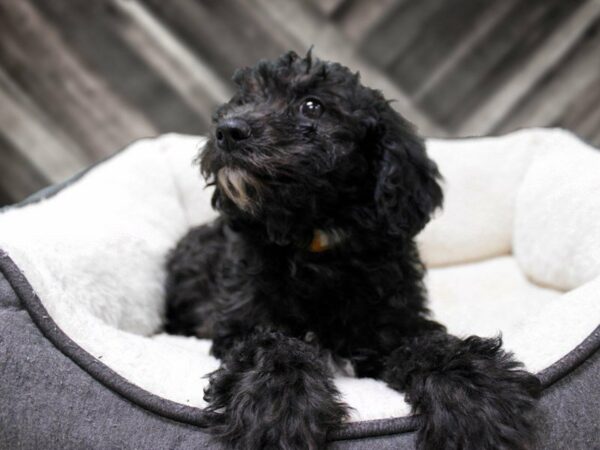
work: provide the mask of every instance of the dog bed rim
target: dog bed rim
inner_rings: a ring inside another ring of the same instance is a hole
[[[87,352],[62,331],[46,310],[42,302],[25,276],[7,253],[0,249],[0,272],[9,283],[36,326],[49,341],[61,352],[96,380],[112,391],[117,393],[135,405],[160,416],[183,423],[201,427],[205,426],[209,417],[207,412],[201,408],[183,405],[151,393],[132,383]],[[346,423],[329,434],[328,440],[344,440],[404,433],[417,430],[421,424],[421,417],[417,415],[396,418],[380,419]],[[545,390],[572,372],[600,348],[600,325],[583,341],[560,359],[536,374]]]

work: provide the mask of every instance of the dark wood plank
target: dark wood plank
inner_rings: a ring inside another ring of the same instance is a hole
[[[443,8],[445,3],[438,0],[422,0],[418,1],[404,0],[398,2],[394,8],[385,15],[359,45],[358,49],[364,56],[381,68],[388,69],[400,55],[408,49],[411,44],[423,31],[422,25],[430,17]]]
[[[0,2],[0,63],[9,75],[22,90],[29,93],[36,103],[62,126],[68,135],[93,157],[98,158],[111,153],[137,137],[157,134],[157,130],[144,115],[134,109],[112,92],[103,80],[73,54],[68,44],[28,1]]]
[[[575,47],[587,28],[600,17],[600,3],[595,0],[586,0],[580,7],[569,13],[567,18],[560,23],[535,50],[529,53],[526,58],[518,65],[519,70],[507,75],[497,89],[490,90],[491,94],[484,101],[461,125],[460,132],[468,134],[479,133],[489,133],[499,123],[508,116],[518,103],[528,95],[543,78],[545,74],[553,70]]]
[[[287,50],[281,43],[273,40],[268,28],[249,9],[244,1],[224,0],[205,2],[195,2],[191,0],[177,0],[166,2],[159,0],[143,0],[145,4],[180,38],[214,68],[221,77],[229,79],[235,70],[241,66],[254,64],[259,59],[275,57]]]
[[[447,132],[416,107],[409,97],[390,80],[385,73],[375,67],[358,54],[354,46],[349,43],[347,38],[334,26],[297,3],[284,0],[247,0],[252,4],[281,28],[285,28],[298,42],[304,42],[306,47],[314,43],[316,56],[328,60],[337,61],[356,71],[360,72],[363,82],[367,85],[382,91],[387,98],[396,100],[392,105],[419,127],[422,133],[428,136],[434,136],[443,137]]]
[[[0,132],[0,206],[17,202],[22,200],[31,194],[50,184],[49,180],[40,172],[33,167],[23,156],[17,147]]]
[[[60,181],[94,160],[111,153],[136,138],[166,131],[205,132],[212,108],[228,98],[233,90],[229,79],[235,69],[292,49],[302,54],[314,43],[316,56],[340,61],[361,72],[366,83],[383,90],[388,97],[400,100],[394,106],[418,124],[425,135],[500,133],[526,126],[564,126],[600,146],[600,6],[596,0],[298,0],[96,0],[92,2],[64,0],[21,0],[0,2],[0,203],[18,200],[50,182]]]
[[[122,27],[118,29],[121,36],[147,63],[162,78],[180,95],[183,101],[203,117],[207,117],[206,104],[220,104],[229,99],[232,93],[231,87],[228,82],[217,75],[212,68],[179,39],[146,7],[137,1],[113,1],[112,6],[128,18],[128,26]],[[210,110],[207,115],[210,119]]]
[[[581,0],[566,2],[559,0],[533,0],[529,2],[519,2],[488,36],[479,43],[454,71],[450,72],[438,86],[427,94],[420,102],[425,109],[435,115],[438,120],[453,129],[458,129],[460,124],[516,71],[547,38],[580,4]]]
[[[6,141],[10,141],[15,149],[21,153],[24,159],[47,179],[52,182],[60,182],[85,167],[92,159],[66,136],[62,133],[53,120],[43,113],[19,87],[0,69],[0,130],[4,135]]]
[[[573,112],[581,105],[594,96],[594,92],[600,88],[600,73],[598,69],[600,65],[600,19],[597,19],[574,46],[572,51],[565,56],[538,84],[519,104],[506,119],[499,123],[494,129],[493,133],[505,133],[521,127],[550,126],[564,126],[572,128],[577,128],[578,123],[586,118],[578,115],[573,116]],[[591,109],[600,109],[597,105],[590,103]]]
[[[10,194],[3,189],[5,188],[0,188],[0,208],[4,206],[12,204],[14,200]],[[2,167],[1,164],[0,167]]]
[[[332,18],[333,16],[337,15],[340,10],[344,8],[346,4],[350,2],[350,0],[304,0],[304,2],[317,10],[323,16],[328,18]]]
[[[477,18],[473,26],[465,27],[468,31],[457,43],[453,48],[450,48],[448,52],[439,63],[426,72],[422,72],[422,80],[413,94],[414,101],[418,102],[443,81],[446,76],[457,69],[462,63],[466,56],[472,53],[481,40],[485,39],[504,18],[511,10],[514,6],[514,0],[508,0],[491,4],[493,7],[486,8]]]
[[[154,71],[138,54],[139,50],[123,39],[122,35],[134,25],[129,17],[111,1],[99,0],[92,2],[73,2],[66,0],[57,0],[49,2],[44,0],[31,0],[60,33],[63,38],[92,72],[106,83],[111,92],[136,111],[144,116],[161,132],[171,131],[193,133],[205,132],[209,122],[210,112],[216,105],[206,97],[204,106],[208,113],[201,116],[188,105],[173,88]]]
[[[336,14],[334,18],[336,25],[340,27],[341,31],[354,42],[357,43],[364,39],[370,33],[374,33],[374,28],[376,24],[382,21],[384,16],[388,14],[401,0],[372,0],[368,1],[360,0],[348,0],[340,10]]]
[[[557,120],[556,125],[572,130],[587,139],[599,145],[600,133],[600,75],[597,70],[597,66],[595,72],[598,76],[596,80],[580,91],[574,100],[564,112],[561,118]],[[597,27],[594,33],[598,33]],[[599,50],[597,46],[596,51]]]
[[[388,70],[394,80],[410,93],[419,91],[430,75],[438,69],[455,49],[461,45],[478,24],[486,20],[486,16],[498,16],[503,11],[515,4],[516,0],[462,0],[459,9],[454,2],[441,2],[443,6],[420,24],[420,31],[403,51],[396,58],[390,65]]]

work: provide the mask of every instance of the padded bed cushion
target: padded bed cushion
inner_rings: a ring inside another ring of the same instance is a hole
[[[211,189],[206,189],[191,161],[204,139],[192,136],[168,135],[138,142],[62,185],[45,190],[16,206],[3,209],[0,219],[0,448],[197,448],[209,441],[202,430],[205,376],[219,365],[208,353],[210,341],[165,335],[162,331],[164,264],[168,251],[191,227],[216,217],[210,206]],[[600,441],[600,356],[600,195],[600,153],[563,130],[530,129],[497,138],[428,140],[429,152],[444,176],[445,207],[419,236],[420,251],[430,270],[427,280],[433,313],[452,333],[491,336],[502,333],[506,347],[540,377],[545,388],[540,407],[541,448],[590,449]],[[420,417],[411,415],[403,396],[375,380],[339,376],[335,380],[346,402],[353,408],[350,423],[330,434],[332,448],[413,448]]]

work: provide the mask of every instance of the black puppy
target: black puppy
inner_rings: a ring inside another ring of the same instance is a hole
[[[500,339],[460,338],[447,334],[443,326],[429,319],[423,282],[424,270],[413,240],[442,202],[437,166],[427,157],[422,140],[415,134],[410,124],[392,109],[380,92],[361,86],[358,75],[337,64],[288,53],[274,61],[263,61],[234,75],[239,92],[216,112],[210,139],[198,157],[203,175],[216,186],[212,203],[221,215],[215,223],[192,230],[179,244],[169,260],[167,331],[213,339],[212,353],[222,361],[221,368],[212,374],[205,396],[216,419],[211,431],[230,449],[315,449],[325,447],[326,432],[344,420],[347,411],[333,382],[326,354],[349,360],[357,376],[382,379],[390,386],[405,393],[414,410],[425,417],[418,439],[419,448],[476,450],[528,448],[538,380],[502,349]]]

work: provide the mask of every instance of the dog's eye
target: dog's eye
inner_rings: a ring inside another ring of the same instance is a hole
[[[319,100],[312,98],[304,100],[300,108],[300,112],[306,117],[311,119],[315,119],[319,118],[322,114],[324,109],[322,104]]]

